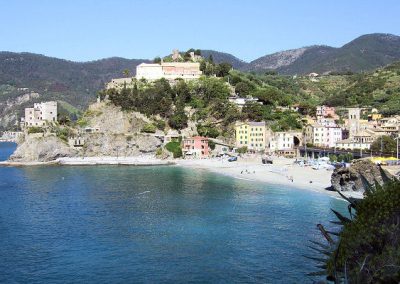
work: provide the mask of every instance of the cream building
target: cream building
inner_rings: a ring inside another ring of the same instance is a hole
[[[150,81],[157,80],[163,78],[170,80],[174,80],[180,78],[186,80],[198,79],[202,74],[200,70],[200,63],[196,62],[163,62],[160,64],[156,64],[142,63],[136,67],[136,80],[145,79]]]
[[[35,103],[33,108],[25,108],[25,116],[23,120],[23,126],[28,127],[33,127],[31,126],[40,127],[44,126],[50,122],[57,122],[57,102],[53,101],[48,101],[50,102]]]
[[[266,146],[266,126],[265,122],[237,122],[235,126],[236,142],[236,147],[242,147],[247,146],[248,150],[255,151],[264,151]]]

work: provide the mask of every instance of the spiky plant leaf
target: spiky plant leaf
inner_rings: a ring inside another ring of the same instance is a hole
[[[331,247],[327,245],[320,243],[319,242],[310,240],[310,242],[322,248],[323,249],[327,250],[331,249]]]
[[[330,210],[336,215],[336,216],[343,224],[351,222],[352,221],[348,218],[344,216],[335,210],[333,209]]]
[[[315,247],[309,246],[308,247],[310,248],[321,254],[323,254],[327,256],[330,256],[331,254],[331,250],[323,250]]]
[[[326,275],[326,271],[325,270],[323,271],[319,271],[308,273],[307,276],[322,276]]]
[[[316,262],[325,263],[327,262],[327,259],[315,257],[303,255],[303,257],[304,257],[308,259],[316,261]]]

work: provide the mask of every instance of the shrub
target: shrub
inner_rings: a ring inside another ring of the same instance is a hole
[[[238,148],[237,151],[239,154],[243,154],[247,153],[248,149],[247,146],[245,146]]]
[[[182,157],[182,153],[181,144],[178,142],[173,141],[175,142],[170,142],[166,144],[165,148],[170,152],[173,153],[173,157],[176,158]]]
[[[40,133],[44,133],[44,129],[40,127],[30,127],[28,130],[28,134]]]
[[[69,128],[57,128],[56,131],[56,136],[62,140],[66,142],[68,142],[68,137],[72,135],[72,134]]]
[[[149,133],[155,133],[156,131],[156,126],[154,124],[150,123],[147,124],[143,126],[145,127],[142,128],[142,132]]]

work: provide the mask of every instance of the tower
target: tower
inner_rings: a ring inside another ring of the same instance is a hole
[[[349,134],[349,138],[352,138],[359,132],[360,128],[360,108],[349,108],[348,111],[348,122]]]

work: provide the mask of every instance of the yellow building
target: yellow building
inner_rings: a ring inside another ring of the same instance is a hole
[[[248,150],[255,151],[264,151],[266,146],[266,127],[265,122],[237,122],[235,126],[236,141],[236,145],[238,148],[246,146]]]

